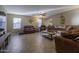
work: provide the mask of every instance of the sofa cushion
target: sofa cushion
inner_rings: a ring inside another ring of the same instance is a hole
[[[26,34],[37,32],[37,30],[34,26],[30,25],[26,25],[28,26],[24,26],[24,31],[23,29],[24,33],[28,33]]]
[[[79,35],[77,35],[69,33],[61,33],[61,37],[62,36],[69,39],[74,39],[79,36]]]
[[[73,28],[73,26],[67,25],[65,27],[66,31],[72,30]]]
[[[79,36],[74,39],[75,41],[79,41]]]
[[[60,34],[62,35],[62,36],[66,38],[73,39],[74,39],[79,36],[79,29],[73,29],[68,31]]]

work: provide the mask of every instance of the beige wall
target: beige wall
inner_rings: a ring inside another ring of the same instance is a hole
[[[52,24],[60,25],[61,24],[61,20],[60,16],[63,15],[65,18],[65,24],[63,25],[79,25],[79,9],[75,9],[70,11],[65,12],[55,15],[53,15],[46,20],[44,20],[44,24],[47,25],[49,25],[51,20],[52,20]]]
[[[60,23],[61,19],[61,17],[60,19],[61,14],[56,14],[58,15],[53,15],[47,19],[45,20],[43,20],[43,24],[45,24],[47,26],[51,24],[58,25],[62,24]]]
[[[11,14],[7,14],[7,31],[12,32],[19,31],[19,30],[15,30],[14,31],[13,26],[12,22],[13,24],[13,19],[14,17],[18,17],[22,19],[22,27],[24,27],[26,25],[34,25],[32,26],[37,27],[38,24],[36,19],[35,18],[31,18],[31,17],[32,16],[27,16],[17,15]],[[34,21],[31,23],[29,21],[31,19]],[[21,30],[23,29],[19,29]]]
[[[51,24],[50,23],[57,25],[60,25],[61,23],[60,24],[61,20],[60,16],[63,14],[65,18],[65,25],[79,25],[79,20],[78,22],[79,18],[79,9],[74,9],[76,10],[73,10],[65,12],[55,15],[53,15],[47,19],[45,19],[43,20],[43,24],[47,26]],[[22,18],[22,27],[25,25],[32,25],[36,27],[37,27],[38,24],[37,23],[36,19],[31,18],[30,16],[26,16],[16,15],[8,14],[7,17],[7,21],[8,19],[7,24],[8,31],[13,31],[12,25],[12,21],[14,17],[18,17]],[[30,24],[29,20],[32,19],[35,21],[31,23]]]
[[[75,10],[68,11],[63,13],[63,15],[64,15],[66,19],[65,24],[72,25],[79,25],[79,9],[75,9]]]
[[[22,19],[22,27],[25,25],[30,25],[29,21],[30,17],[31,16],[25,16],[17,15],[7,14],[7,30],[11,32],[16,31],[14,30],[13,29],[13,19],[14,17],[18,17]]]

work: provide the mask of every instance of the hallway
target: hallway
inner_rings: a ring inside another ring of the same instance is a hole
[[[7,47],[7,52],[10,53],[51,53],[55,52],[53,53],[57,52],[55,50],[55,45],[54,40],[50,40],[45,38],[41,36],[41,33],[34,33],[32,34],[17,35],[13,35],[11,36],[11,40],[9,41],[9,45]]]

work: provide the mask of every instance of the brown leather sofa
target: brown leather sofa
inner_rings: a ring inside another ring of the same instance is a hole
[[[47,28],[47,30],[51,32],[54,31],[68,31],[74,28],[72,27],[74,26],[68,25],[49,25]]]
[[[26,26],[24,26],[23,32],[26,34],[33,33],[38,31],[39,30],[33,27],[35,26],[28,25]]]
[[[73,39],[67,39],[61,36],[57,36],[59,37],[55,37],[56,52],[59,53],[79,53],[79,41],[77,39],[76,41]]]
[[[71,52],[69,53],[78,52],[79,54],[79,38],[78,40],[74,40],[78,37],[79,37],[79,29],[74,29],[64,32],[61,33],[61,36],[59,36],[55,37],[56,50],[58,52],[68,53]]]

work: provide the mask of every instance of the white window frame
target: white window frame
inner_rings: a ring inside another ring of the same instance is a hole
[[[21,18],[15,17],[13,19],[13,29],[21,29]]]

